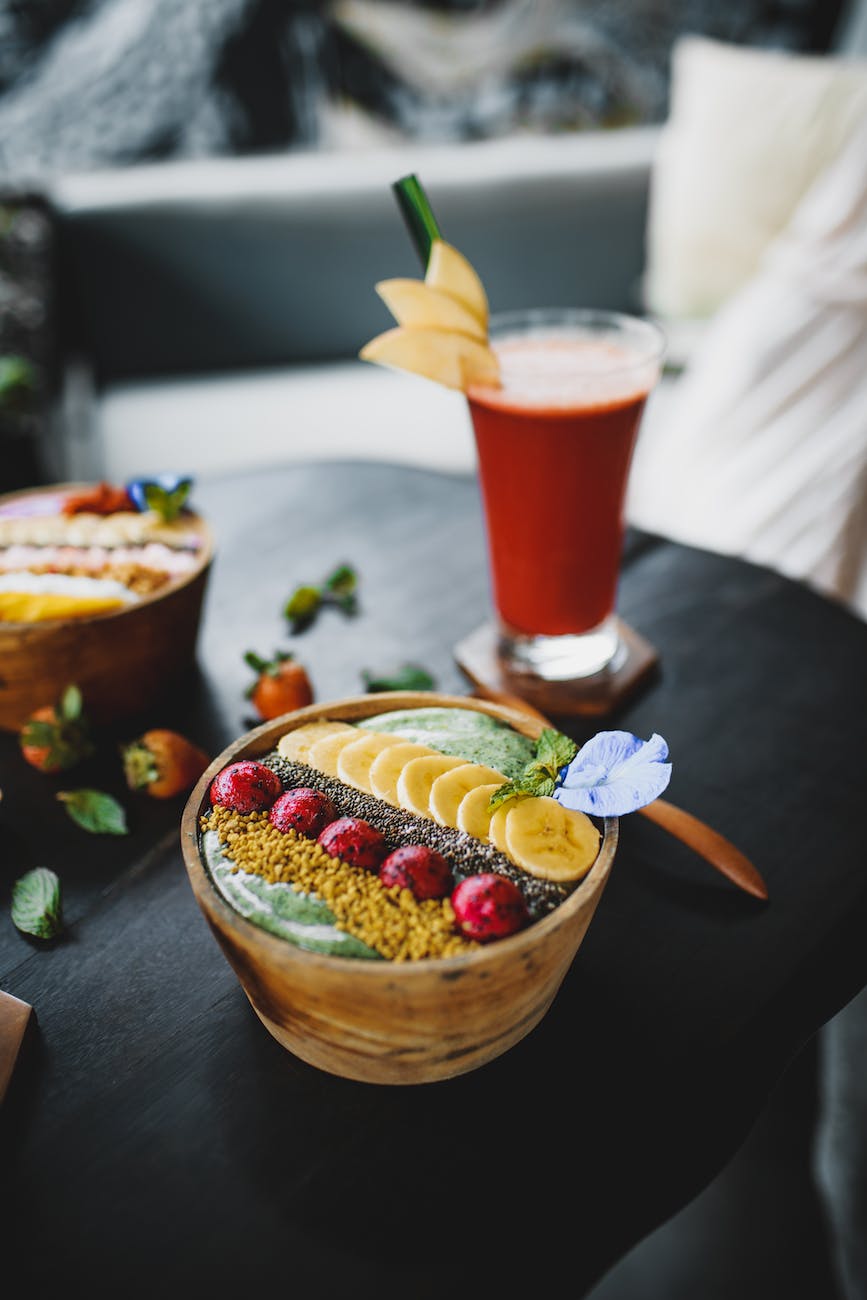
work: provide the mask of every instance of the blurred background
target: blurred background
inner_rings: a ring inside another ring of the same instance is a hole
[[[867,616],[867,0],[338,0],[0,0],[0,491],[64,478],[125,478],[166,470],[202,476],[312,456],[396,460],[459,475],[474,471],[472,435],[461,395],[359,362],[358,348],[391,322],[372,287],[380,277],[421,274],[389,187],[411,171],[425,183],[444,232],[478,267],[494,309],[584,304],[651,315],[663,325],[669,346],[666,375],[647,407],[630,484],[629,521],[655,532],[769,565]],[[597,1290],[593,1300],[778,1295],[867,1297],[863,1190],[867,1157],[863,1061],[867,1012],[863,997],[793,1069],[735,1164],[696,1202],[636,1250]]]

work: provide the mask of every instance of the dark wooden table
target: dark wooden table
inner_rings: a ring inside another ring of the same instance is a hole
[[[362,669],[387,670],[409,659],[428,666],[441,690],[466,690],[451,651],[489,608],[476,483],[398,467],[323,464],[200,484],[195,501],[212,519],[220,542],[207,600],[198,667],[159,711],[103,733],[99,756],[73,776],[46,778],[24,765],[12,736],[0,737],[2,868],[0,986],[36,1008],[0,1118],[4,1282],[17,1267],[35,1295],[57,1287],[94,1294],[254,1294],[254,1288],[309,1297],[507,1293],[583,1295],[613,1261],[695,1195],[735,1153],[780,1075],[821,1025],[867,982],[867,877],[863,865],[863,782],[867,711],[867,628],[843,610],[770,572],[644,536],[629,537],[619,610],[661,653],[659,677],[609,722],[645,736],[659,730],[669,741],[675,768],[668,796],[727,834],[756,862],[771,888],[768,906],[747,898],[643,817],[624,819],[616,868],[588,935],[549,1015],[525,1041],[486,1068],[443,1084],[383,1089],[322,1074],[285,1053],[260,1026],[195,905],[178,850],[179,800],[164,804],[123,790],[115,746],[147,723],[175,725],[216,753],[247,727],[245,650],[291,646],[309,669],[319,700],[359,692]],[[19,935],[7,915],[10,883],[32,864],[50,865],[63,879],[68,927],[65,938],[46,946]],[[280,611],[295,583],[318,579],[343,560],[361,573],[361,612],[351,619],[329,609],[308,632],[291,639]],[[125,838],[91,836],[71,824],[53,792],[74,784],[110,789],[127,804],[131,833]]]

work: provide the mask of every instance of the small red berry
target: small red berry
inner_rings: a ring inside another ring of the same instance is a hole
[[[254,760],[242,760],[229,765],[215,776],[210,786],[210,802],[240,813],[259,811],[271,806],[283,789],[278,776],[270,768]]]
[[[284,792],[271,807],[269,817],[270,823],[283,833],[291,829],[304,836],[316,838],[323,829],[336,818],[336,811],[330,798],[323,792],[312,788],[298,787]]]
[[[318,842],[328,854],[349,864],[376,871],[388,852],[388,845],[381,833],[364,819],[353,817],[343,817],[331,822],[318,836]]]
[[[457,885],[451,896],[451,902],[459,928],[466,937],[483,943],[502,938],[514,933],[526,926],[530,919],[526,901],[517,886],[506,877],[492,873],[483,873],[466,878]]]
[[[410,890],[414,897],[419,900],[442,898],[450,894],[454,886],[453,876],[448,863],[442,855],[424,845],[403,845],[391,852],[384,860],[379,869],[379,878],[386,887],[397,885]]]

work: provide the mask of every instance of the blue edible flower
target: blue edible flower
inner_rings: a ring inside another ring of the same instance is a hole
[[[583,746],[568,765],[560,769],[553,797],[566,807],[601,817],[625,815],[652,802],[664,791],[670,780],[671,764],[666,761],[669,753],[666,741],[655,732],[646,743],[627,731],[599,732]]]

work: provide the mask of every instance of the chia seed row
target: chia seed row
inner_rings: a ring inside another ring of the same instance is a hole
[[[379,828],[391,849],[407,844],[422,844],[442,854],[451,864],[458,877],[491,871],[507,877],[521,890],[534,921],[552,911],[564,901],[570,891],[564,885],[534,877],[523,871],[492,845],[484,843],[459,830],[441,826],[431,819],[417,816],[365,792],[356,789],[303,763],[285,759],[275,750],[260,760],[278,775],[284,788],[309,787],[320,790],[331,798],[338,815],[360,817]]]

